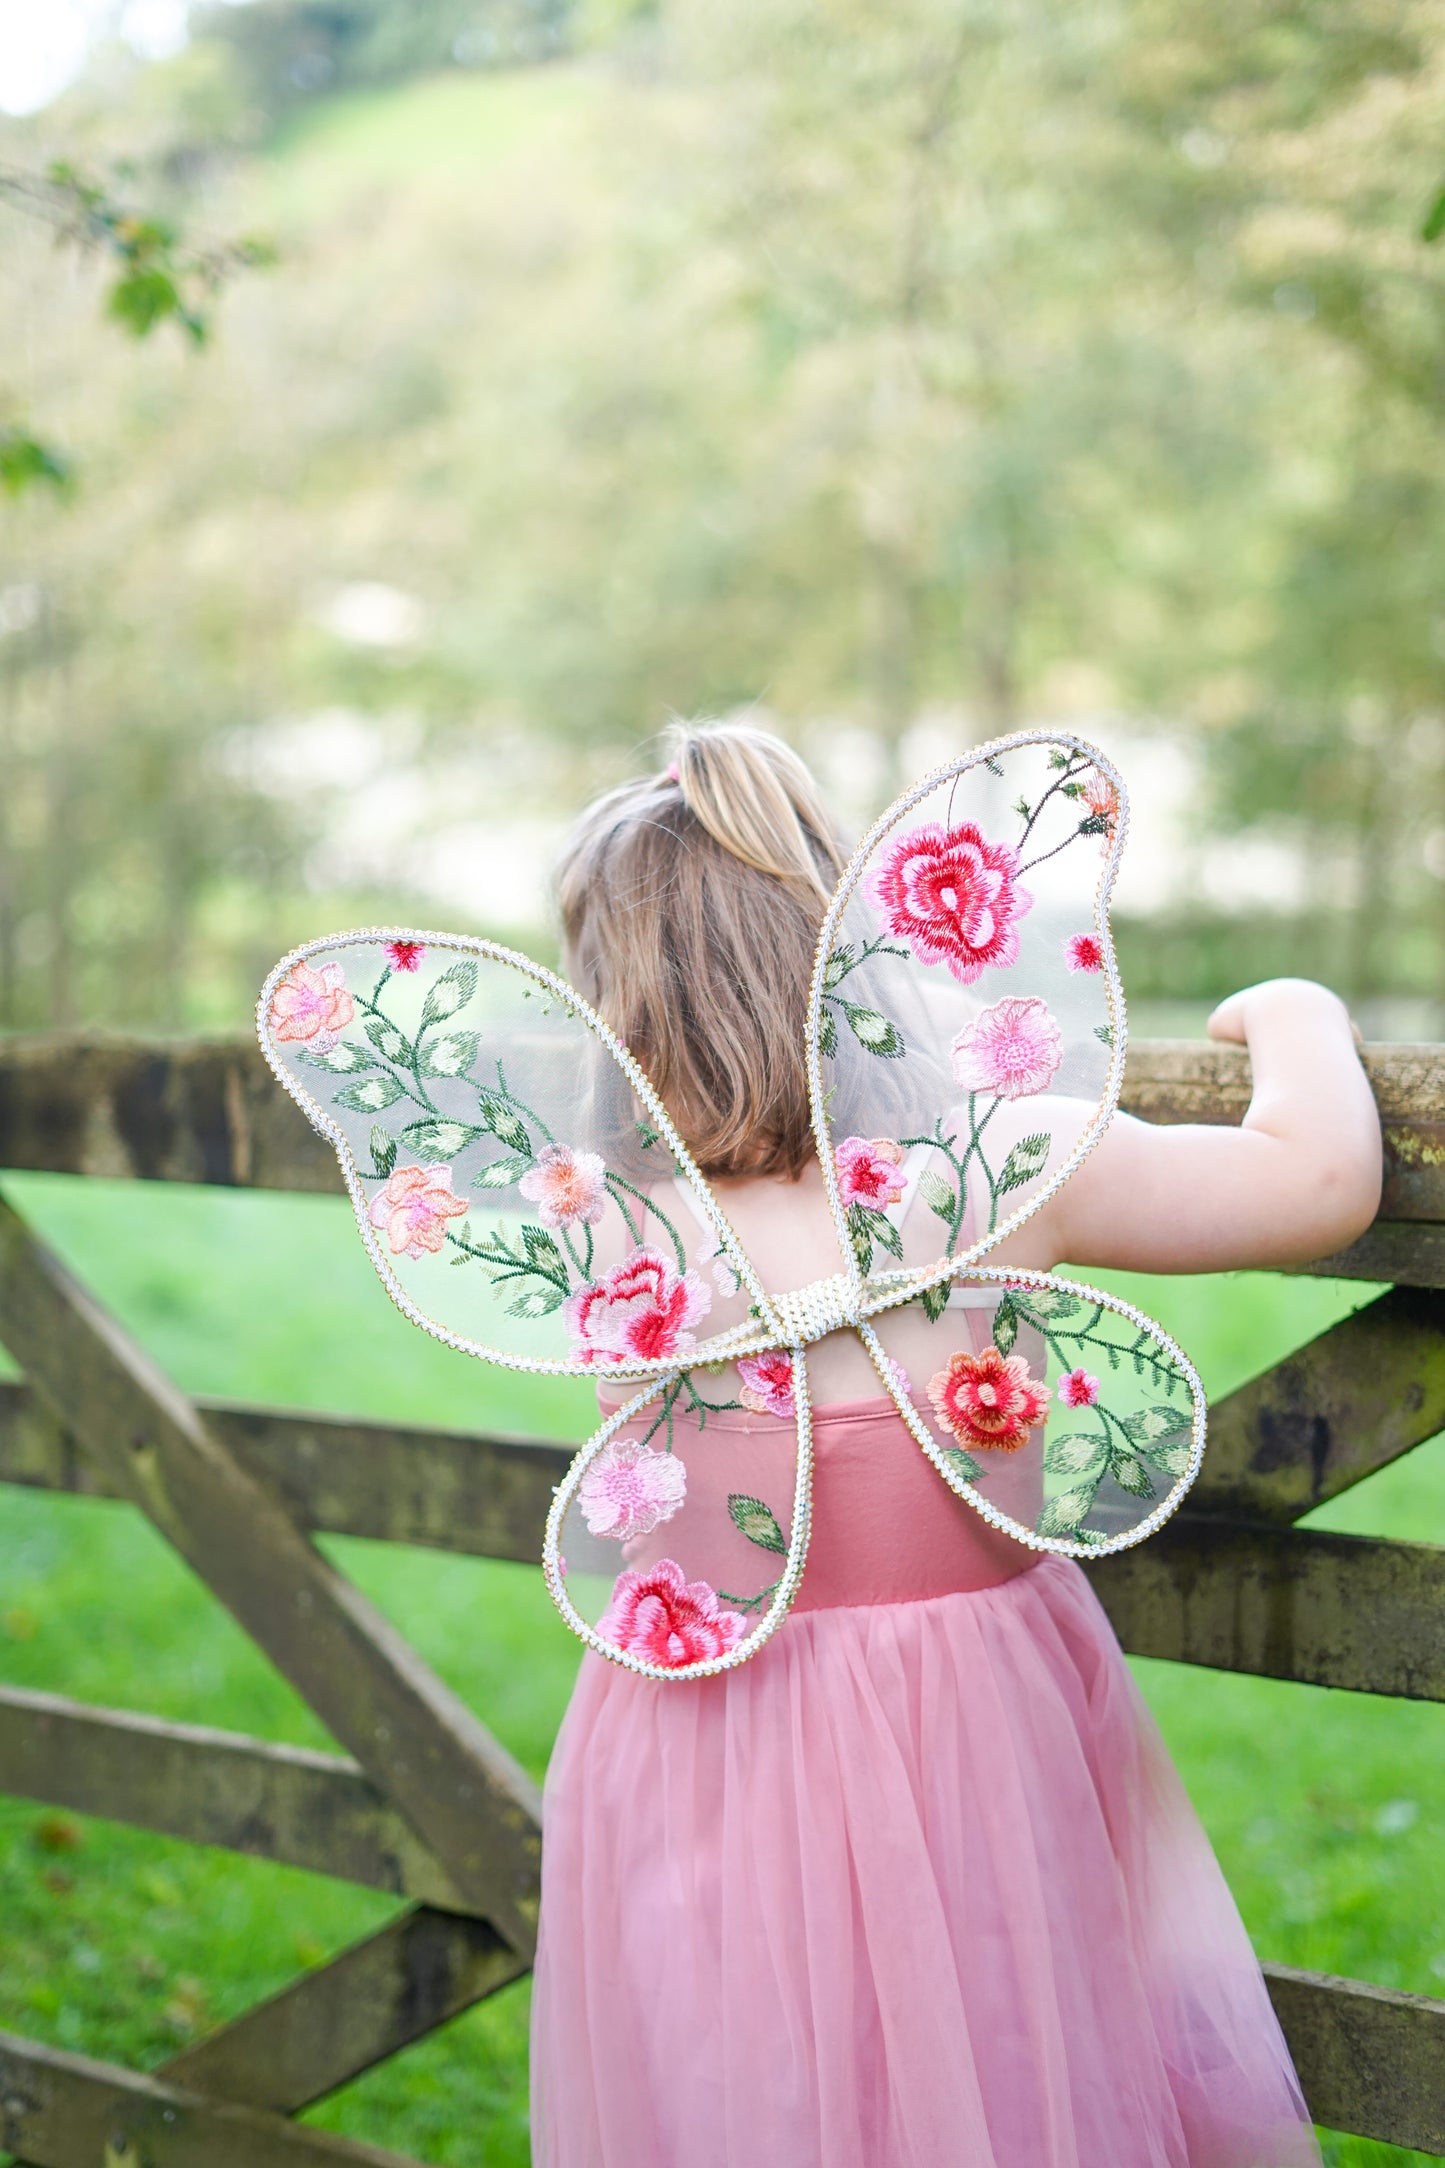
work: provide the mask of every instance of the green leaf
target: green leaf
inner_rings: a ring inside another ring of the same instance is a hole
[[[549,1231],[530,1223],[523,1226],[522,1237],[526,1257],[534,1268],[550,1273],[565,1274],[565,1267],[561,1251],[555,1239]]]
[[[112,286],[107,303],[107,312],[139,339],[144,338],[160,323],[170,316],[178,316],[191,328],[194,320],[184,306],[180,292],[173,278],[155,264],[138,264],[121,275]]]
[[[465,960],[454,964],[441,974],[428,991],[423,1008],[422,1023],[424,1027],[440,1022],[455,1014],[470,1001],[475,991],[478,967],[474,960]]]
[[[872,1236],[879,1246],[901,1261],[902,1257],[902,1241],[900,1231],[882,1211],[870,1212]]]
[[[1154,1497],[1154,1487],[1148,1473],[1140,1461],[1132,1455],[1116,1449],[1111,1450],[1109,1458],[1110,1471],[1114,1479],[1123,1490],[1135,1496]]]
[[[306,1047],[301,1049],[303,1059],[310,1064],[333,1074],[351,1074],[373,1069],[377,1066],[372,1056],[363,1049],[351,1043],[341,1042],[324,1052],[315,1052]]]
[[[1010,1151],[996,1183],[996,1193],[1001,1196],[1039,1176],[1046,1165],[1050,1146],[1049,1133],[1037,1132],[1019,1139]]]
[[[402,1087],[389,1076],[382,1074],[375,1074],[364,1081],[350,1086],[333,1096],[333,1104],[358,1112],[377,1113],[402,1096]]]
[[[1186,1426],[1187,1418],[1179,1409],[1159,1404],[1135,1411],[1123,1419],[1123,1427],[1135,1445],[1149,1445],[1157,1441],[1176,1435]]]
[[[1427,243],[1433,243],[1445,235],[1445,188],[1442,188],[1435,198],[1422,223],[1420,231],[1420,238]]]
[[[941,1456],[955,1475],[965,1482],[974,1483],[980,1479],[984,1472],[979,1463],[959,1447],[943,1447]]]
[[[1043,1465],[1048,1472],[1075,1475],[1094,1470],[1096,1463],[1102,1462],[1107,1441],[1098,1433],[1072,1433],[1064,1436],[1047,1438]]]
[[[420,1075],[431,1078],[449,1078],[461,1075],[471,1068],[478,1055],[479,1033],[465,1031],[437,1037],[426,1042],[419,1051],[418,1066]]]
[[[367,1016],[364,1027],[368,1039],[388,1060],[410,1066],[411,1049],[408,1037],[386,1017]]]
[[[934,1213],[948,1224],[952,1224],[957,1208],[958,1201],[957,1194],[952,1185],[933,1170],[927,1170],[919,1177],[918,1190],[924,1201]]]
[[[950,1286],[949,1280],[944,1280],[923,1291],[920,1299],[925,1315],[930,1322],[937,1322],[944,1314],[947,1308]]]
[[[1082,836],[1103,836],[1109,834],[1110,822],[1106,815],[1099,813],[1091,813],[1079,822],[1077,833]]]
[[[376,1175],[383,1179],[390,1175],[395,1162],[397,1147],[396,1139],[380,1125],[374,1125],[370,1134],[370,1148]]]
[[[843,944],[832,952],[826,965],[823,984],[825,991],[832,992],[853,967],[856,959],[851,945]]]
[[[470,1144],[486,1133],[483,1129],[455,1119],[426,1117],[410,1123],[403,1132],[404,1139],[417,1152],[432,1158],[447,1160],[453,1159]]]
[[[529,1155],[507,1155],[477,1169],[471,1178],[474,1185],[480,1188],[500,1188],[510,1186],[520,1179],[532,1163]]]
[[[1178,1440],[1156,1445],[1146,1445],[1140,1449],[1150,1461],[1174,1479],[1182,1478],[1188,1470],[1191,1448],[1188,1440]]]
[[[1081,1307],[1079,1299],[1060,1290],[1045,1288],[1031,1291],[1022,1301],[1022,1306],[1037,1317],[1050,1320],[1062,1320],[1075,1314]]]
[[[479,1106],[480,1119],[498,1140],[513,1151],[531,1153],[531,1139],[523,1123],[506,1101],[488,1094],[481,1094]]]
[[[1035,1525],[1038,1533],[1043,1535],[1072,1536],[1079,1532],[1079,1524],[1092,1506],[1097,1486],[1094,1481],[1066,1490],[1047,1500]]]
[[[646,1121],[638,1120],[635,1125],[637,1135],[642,1149],[648,1149],[660,1141],[661,1133],[653,1128]]]
[[[993,1328],[993,1344],[1001,1354],[1007,1355],[1013,1347],[1017,1337],[1019,1318],[1018,1307],[1012,1295],[1006,1291],[995,1313]]]
[[[1112,1050],[1114,1043],[1114,1034],[1111,1026],[1106,1024],[1094,1026],[1094,1036],[1098,1039],[1108,1048]]]
[[[820,1021],[819,1042],[820,1051],[824,1057],[832,1057],[837,1051],[837,1034],[836,1019],[830,1010],[825,1009],[822,1013]]]
[[[506,1307],[506,1314],[521,1319],[538,1319],[549,1314],[559,1308],[565,1299],[564,1293],[558,1288],[546,1284],[515,1297]]]
[[[730,1517],[741,1534],[754,1544],[777,1554],[787,1555],[787,1544],[775,1515],[763,1501],[746,1494],[730,1494],[727,1501]]]
[[[877,1010],[845,1002],[840,999],[839,1004],[843,1009],[851,1030],[858,1042],[867,1052],[882,1058],[897,1058],[906,1051],[903,1038],[894,1025]]]
[[[23,430],[0,428],[0,486],[9,494],[18,495],[28,488],[43,483],[58,489],[64,488],[71,479],[69,466],[60,454]]]

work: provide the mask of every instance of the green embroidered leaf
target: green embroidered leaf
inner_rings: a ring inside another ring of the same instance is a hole
[[[929,1322],[937,1322],[946,1311],[950,1289],[950,1281],[944,1280],[925,1290],[919,1299]]]
[[[1110,1472],[1120,1488],[1133,1495],[1143,1497],[1154,1497],[1154,1486],[1143,1464],[1134,1456],[1113,1448],[1109,1457]]]
[[[775,1553],[786,1555],[787,1544],[777,1520],[771,1509],[761,1500],[747,1494],[730,1494],[727,1500],[730,1517],[740,1533],[752,1543]]]
[[[1097,1486],[1096,1482],[1090,1482],[1064,1491],[1046,1501],[1035,1525],[1039,1534],[1071,1537],[1080,1533],[1079,1524],[1092,1506]]]
[[[844,944],[833,951],[826,964],[823,984],[825,991],[832,992],[853,967],[856,959],[851,945]]]
[[[1058,771],[1066,769],[1069,764],[1070,754],[1056,748],[1050,755],[1049,766],[1051,770]]]
[[[1177,1479],[1185,1475],[1188,1469],[1191,1449],[1188,1440],[1179,1440],[1171,1443],[1141,1447],[1142,1451],[1147,1458],[1171,1477]]]
[[[1043,1170],[1048,1158],[1050,1138],[1048,1133],[1038,1132],[1019,1139],[1011,1149],[996,1183],[997,1194],[1001,1196],[1037,1177]]]
[[[1013,809],[1024,821],[1029,819],[1032,809],[1027,796],[1021,795],[1014,805]]]
[[[1065,1319],[1075,1314],[1082,1306],[1079,1299],[1060,1290],[1045,1288],[1031,1291],[1023,1300],[1022,1306],[1037,1317],[1054,1321]]]
[[[1045,1444],[1044,1466],[1047,1472],[1076,1475],[1091,1471],[1103,1460],[1107,1441],[1099,1433],[1073,1433],[1058,1437],[1049,1437]]]
[[[351,1085],[333,1096],[333,1104],[355,1111],[374,1113],[381,1111],[402,1096],[402,1086],[388,1075],[376,1074],[357,1084]]]
[[[1149,1445],[1158,1440],[1178,1434],[1187,1419],[1179,1409],[1157,1404],[1150,1407],[1135,1411],[1123,1419],[1123,1427],[1135,1445]]]
[[[902,1257],[902,1241],[900,1231],[883,1211],[870,1212],[873,1237],[882,1248],[901,1261]]]
[[[528,1155],[507,1155],[477,1169],[472,1178],[474,1185],[480,1188],[500,1188],[512,1185],[526,1172],[532,1163]]]
[[[403,1139],[418,1152],[439,1159],[450,1160],[486,1132],[480,1128],[455,1119],[427,1117],[410,1123],[403,1131]]]
[[[919,1178],[918,1191],[923,1200],[936,1215],[951,1226],[957,1207],[958,1201],[957,1194],[952,1185],[933,1170],[927,1170]]]
[[[454,1077],[464,1074],[476,1061],[479,1045],[479,1034],[475,1032],[459,1032],[438,1037],[426,1042],[420,1051],[418,1063],[420,1074],[427,1077]]]
[[[547,1284],[520,1295],[507,1306],[506,1314],[521,1319],[538,1319],[551,1313],[561,1306],[566,1297],[560,1289]]]
[[[478,967],[475,961],[467,960],[454,964],[441,974],[428,991],[422,1013],[422,1027],[443,1021],[456,1013],[470,1001],[475,991]]]
[[[637,1135],[642,1149],[647,1149],[659,1142],[661,1134],[644,1121],[638,1120],[635,1125]]]
[[[897,1058],[905,1052],[904,1040],[892,1023],[877,1010],[845,1002],[840,999],[839,1004],[843,1009],[850,1027],[859,1044],[869,1053],[882,1058]]]
[[[531,1139],[522,1121],[506,1101],[493,1095],[482,1093],[479,1102],[479,1118],[498,1140],[512,1151],[531,1153]]]
[[[974,1483],[980,1479],[984,1472],[979,1463],[959,1447],[943,1447],[940,1455],[955,1475],[965,1482]]]
[[[333,1074],[349,1074],[375,1068],[377,1064],[367,1051],[352,1043],[341,1042],[324,1052],[316,1052],[308,1048],[299,1049],[303,1059],[310,1064]]]
[[[1013,1347],[1017,1337],[1019,1318],[1018,1306],[1013,1295],[1006,1291],[995,1314],[993,1328],[993,1344],[1001,1354],[1007,1355]]]
[[[1100,1040],[1106,1047],[1112,1050],[1114,1043],[1114,1037],[1112,1027],[1106,1024],[1094,1026],[1094,1036]]]
[[[821,1013],[819,1036],[820,1051],[824,1057],[831,1057],[836,1053],[837,1043],[837,1032],[836,1021],[831,1011],[826,1009]]]
[[[1002,765],[996,757],[990,756],[983,761],[985,766],[996,778],[1001,778],[1004,773]]]
[[[873,1231],[871,1222],[875,1216],[859,1204],[855,1203],[847,1207],[846,1222],[854,1253],[861,1271],[867,1273],[871,1268],[873,1253]]]
[[[1109,834],[1110,822],[1106,815],[1099,813],[1092,813],[1080,821],[1077,833],[1082,836],[1103,836]]]
[[[395,1162],[397,1148],[396,1139],[380,1125],[374,1125],[370,1134],[370,1146],[375,1174],[383,1179],[390,1175]]]
[[[411,1055],[410,1043],[405,1034],[386,1017],[369,1016],[365,1019],[364,1028],[368,1039],[388,1060],[410,1065]]]
[[[565,1280],[565,1266],[560,1248],[550,1232],[533,1224],[525,1224],[522,1229],[522,1238],[526,1257],[534,1268],[559,1275]]]

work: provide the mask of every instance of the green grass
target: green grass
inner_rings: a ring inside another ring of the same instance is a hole
[[[583,1436],[591,1409],[585,1388],[488,1371],[425,1339],[385,1304],[339,1200],[7,1176],[5,1189],[186,1388],[236,1397],[433,1422]],[[1135,1668],[1200,1809],[1262,1956],[1432,1993],[1445,1981],[1441,1710],[1141,1662]],[[0,1803],[0,2025],[99,2056],[148,2066],[390,1916],[392,1901],[314,1877],[11,1801]],[[0,1678],[299,1743],[328,1743],[315,1719],[147,1525],[115,1505],[0,1491]],[[529,1569],[338,1539],[327,1548],[539,1775],[575,1669],[576,1649]],[[323,2105],[313,2121],[442,2164],[525,2164],[525,1982],[490,2001]],[[1107,1275],[1179,1334],[1218,1393],[1342,1316],[1369,1289],[1262,1277],[1146,1282]],[[1314,1516],[1322,1526],[1445,1541],[1445,1468],[1437,1442]],[[1426,2157],[1356,2139],[1329,2139],[1332,2168],[1398,2168]]]

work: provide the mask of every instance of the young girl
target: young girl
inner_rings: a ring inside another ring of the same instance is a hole
[[[724,1675],[662,1685],[587,1654],[547,1777],[542,1924],[533,2017],[533,2139],[536,2168],[1288,2168],[1320,2157],[1261,1975],[1221,1874],[1081,1567],[1023,1545],[952,1496],[918,1450],[854,1332],[837,1332],[808,1349],[815,1455],[813,1524],[805,1575],[791,1617],[753,1659]],[[771,1295],[838,1273],[838,1242],[809,1121],[802,1030],[814,947],[843,859],[810,776],[784,744],[754,729],[677,729],[667,772],[613,792],[583,816],[564,863],[560,890],[569,975],[643,1065]],[[1094,1150],[989,1262],[1190,1272],[1296,1263],[1343,1247],[1372,1220],[1381,1183],[1379,1125],[1344,1007],[1320,985],[1279,980],[1234,994],[1210,1018],[1211,1036],[1248,1045],[1255,1092],[1242,1128],[1153,1127],[1118,1113]],[[710,1452],[791,1453],[794,1425],[763,1365],[744,1366],[704,1445],[676,1418],[694,1484]],[[900,1315],[888,1349],[915,1382],[933,1365],[928,1319]],[[899,1245],[915,1219],[903,1168],[886,1194]]]

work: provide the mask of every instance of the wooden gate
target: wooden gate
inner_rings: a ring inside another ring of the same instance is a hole
[[[334,1756],[93,1707],[47,1693],[0,1691],[0,1791],[351,1879],[410,1900],[387,1925],[146,2075],[0,2033],[0,2145],[38,2168],[260,2168],[350,2162],[408,2167],[398,2155],[298,2126],[287,2118],[517,1977],[533,1957],[538,1901],[539,1795],[509,1755],[310,1540],[328,1530],[533,1562],[551,1490],[573,1448],[189,1401],[0,1198],[0,1335],[25,1377],[0,1389],[0,1481],[111,1496],[146,1513],[348,1750]],[[1389,1171],[1381,1221],[1347,1253],[1312,1270],[1393,1284],[1390,1290],[1212,1409],[1210,1450],[1188,1508],[1149,1543],[1090,1569],[1126,1649],[1155,1657],[1393,1696],[1445,1700],[1445,1549],[1299,1530],[1298,1518],[1445,1428],[1445,1049],[1372,1048],[1366,1058],[1386,1125]],[[302,1190],[339,1190],[335,1161],[248,1045],[234,1039],[176,1045],[45,1037],[0,1045],[0,1167]],[[1445,2002],[1270,1965],[1266,1975],[1315,2117],[1325,2125],[1445,2155]],[[1235,1049],[1144,1043],[1131,1052],[1125,1105],[1154,1120],[1237,1121],[1247,1099],[1247,1062]]]

